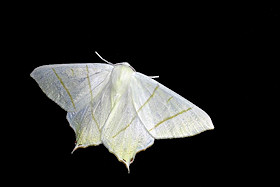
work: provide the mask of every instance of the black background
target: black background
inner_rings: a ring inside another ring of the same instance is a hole
[[[264,171],[261,167],[269,165],[269,159],[261,155],[274,156],[274,150],[270,145],[277,136],[266,137],[280,124],[274,120],[278,112],[279,80],[279,10],[272,5],[258,4],[178,4],[169,2],[157,4],[147,3],[114,4],[110,3],[103,5],[93,2],[85,5],[69,4],[25,4],[16,8],[13,20],[10,24],[12,53],[9,59],[17,65],[19,85],[16,94],[20,93],[20,119],[12,118],[13,126],[20,135],[20,140],[11,148],[18,153],[12,158],[17,164],[11,173],[31,173],[23,180],[32,181],[39,178],[46,182],[54,181],[71,182],[96,182],[103,176],[110,182],[111,176],[124,177],[136,177],[140,183],[146,181],[168,181],[203,184],[238,184],[246,178],[250,182],[262,179],[257,177]],[[198,106],[208,113],[212,119],[215,129],[195,136],[181,139],[156,140],[153,146],[137,154],[135,160],[131,165],[131,173],[127,175],[127,170],[121,162],[102,145],[79,149],[71,154],[76,136],[66,120],[66,112],[45,96],[36,83],[29,75],[38,66],[49,64],[86,63],[103,63],[93,52],[97,51],[106,59],[114,63],[127,61],[138,71],[147,75],[160,75],[158,81],[178,93]]]

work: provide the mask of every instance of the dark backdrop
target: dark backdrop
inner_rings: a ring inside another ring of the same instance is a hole
[[[260,174],[259,167],[266,165],[261,158],[254,159],[264,153],[273,154],[268,143],[264,143],[264,139],[271,143],[275,137],[263,138],[276,126],[273,119],[277,113],[276,106],[278,101],[279,87],[277,64],[279,60],[279,11],[273,5],[253,4],[248,5],[242,4],[178,4],[169,2],[160,4],[140,3],[99,5],[95,4],[80,6],[73,4],[36,5],[32,8],[25,4],[26,8],[17,7],[20,11],[15,17],[15,28],[11,32],[16,40],[13,44],[13,55],[18,57],[19,71],[23,73],[18,84],[22,86],[16,93],[20,92],[22,97],[21,122],[17,123],[23,136],[16,146],[19,150],[15,160],[19,161],[19,173],[24,173],[26,167],[32,171],[30,181],[33,177],[50,181],[57,179],[66,182],[99,180],[101,176],[114,176],[132,177],[137,176],[143,180],[182,181],[186,183],[213,184],[221,183],[230,184],[248,179],[248,173]],[[156,140],[153,146],[137,154],[129,175],[124,165],[102,145],[78,150],[73,154],[70,154],[74,146],[75,136],[66,119],[66,112],[46,97],[29,74],[38,66],[49,64],[86,63],[103,63],[93,52],[98,51],[104,58],[114,63],[127,61],[138,71],[147,75],[160,75],[158,81],[192,102],[207,112],[212,119],[215,129],[195,136],[181,139]],[[251,176],[248,181],[256,180]]]

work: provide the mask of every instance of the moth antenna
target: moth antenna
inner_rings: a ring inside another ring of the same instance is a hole
[[[106,60],[100,55],[99,55],[97,51],[95,51],[96,55],[102,60],[107,63],[111,65],[112,65],[114,64]]]
[[[153,79],[155,78],[159,78],[159,76],[148,76]]]

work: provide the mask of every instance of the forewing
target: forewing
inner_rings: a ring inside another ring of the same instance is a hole
[[[45,94],[65,110],[68,111],[78,111],[83,108],[103,89],[106,84],[105,80],[112,70],[113,66],[106,64],[62,64],[60,65],[49,65],[41,66],[37,68],[31,73],[31,77],[35,79],[38,84]]]
[[[166,87],[163,85],[152,79],[147,76],[140,73],[136,73],[132,80],[134,82],[132,87],[132,95],[135,107],[138,115],[140,119],[143,123],[149,133],[156,139],[169,138],[185,137],[194,135],[209,129],[213,129],[214,127],[210,118],[204,111],[196,106],[192,103]]]
[[[102,143],[107,147],[109,151],[116,155],[119,160],[125,163],[128,168],[130,163],[132,162],[137,152],[144,150],[148,147],[152,145],[155,139],[149,134],[141,121],[138,116],[134,107],[130,88],[120,97],[120,99],[116,101],[106,122],[102,130]]]

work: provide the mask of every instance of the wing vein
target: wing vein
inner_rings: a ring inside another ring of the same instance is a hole
[[[88,66],[86,64],[87,77],[89,88],[91,99],[91,106],[90,104],[91,110],[91,115],[93,120],[96,124],[99,131],[100,133],[100,128],[98,123],[94,115],[93,110],[93,105],[92,107],[93,101],[93,96],[92,92],[90,79],[89,74]]]
[[[62,86],[63,86],[67,93],[70,98],[71,101],[74,108],[75,109],[76,109],[72,96],[69,91],[60,77],[57,73],[53,67],[52,69],[53,71],[60,82]]]

